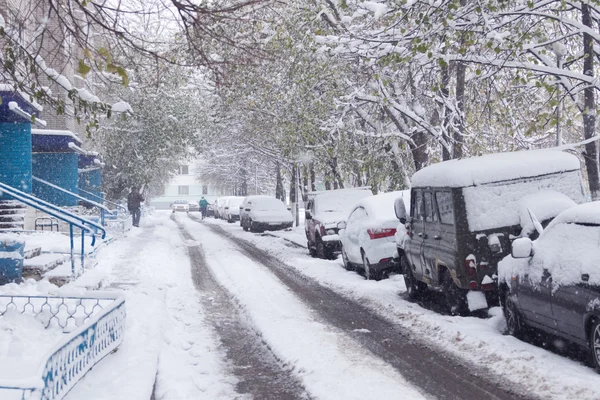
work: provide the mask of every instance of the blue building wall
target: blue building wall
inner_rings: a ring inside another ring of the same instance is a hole
[[[33,176],[42,179],[73,193],[78,195],[78,154],[73,152],[68,153],[34,153],[32,156],[32,166]],[[75,206],[79,203],[76,198],[39,182],[33,181],[33,194],[38,197],[59,206]]]
[[[103,194],[101,192],[101,175],[99,167],[98,169],[89,170],[79,173],[79,188],[92,193],[98,197],[103,198]],[[91,196],[84,192],[79,192],[79,195],[85,198],[87,198],[93,201],[97,202],[100,200],[96,197]]]
[[[0,181],[15,188],[27,193],[32,193],[32,181],[31,176],[32,172],[31,133],[31,126],[30,122],[4,122],[0,124]],[[9,197],[0,195],[0,200],[10,199]]]

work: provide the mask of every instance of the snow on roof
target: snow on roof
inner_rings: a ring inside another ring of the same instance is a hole
[[[596,224],[600,225],[600,201],[581,204],[568,209],[559,214],[551,223],[549,227],[556,224],[568,223],[585,224]]]
[[[69,142],[68,145],[68,147],[81,154],[91,156],[96,156],[100,155],[96,152],[92,151],[87,151],[81,148],[74,143],[73,142]]]
[[[412,178],[412,187],[464,187],[481,185],[489,183],[544,175],[567,171],[580,170],[579,160],[574,156],[557,150],[533,150],[492,154],[464,159],[446,161],[431,165],[415,173]]]
[[[24,118],[29,120],[33,120],[37,125],[46,126],[47,122],[44,120],[37,118],[34,119],[34,115],[30,114],[21,108],[20,107],[18,103],[14,101],[9,101],[8,106],[9,110],[18,115]]]
[[[403,191],[397,191],[379,194],[362,199],[357,205],[365,208],[370,217],[380,220],[390,220],[397,221],[397,218],[395,214],[394,205],[396,199],[400,198],[404,198],[405,204],[410,204],[410,190],[405,190]]]
[[[32,129],[31,132],[34,135],[44,135],[63,136],[67,136],[72,138],[78,142],[81,143],[81,139],[77,136],[77,134],[69,130],[60,130],[40,129]]]

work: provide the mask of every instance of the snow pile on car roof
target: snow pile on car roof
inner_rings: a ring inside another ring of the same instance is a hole
[[[314,199],[315,201],[315,213],[330,212],[334,212],[349,213],[357,202],[362,199],[373,195],[370,190],[360,189],[344,189],[338,190],[327,191],[317,194]]]
[[[406,190],[404,191],[397,191],[380,194],[363,199],[358,204],[366,209],[368,214],[372,219],[383,220],[392,220],[398,222],[395,214],[394,205],[395,200],[399,198],[404,198],[405,204],[410,204],[410,190]]]
[[[600,225],[600,201],[593,202],[582,204],[564,211],[553,220],[551,224],[571,223],[580,224],[595,224]]]
[[[576,170],[580,170],[580,163],[577,157],[570,154],[554,150],[533,150],[492,154],[464,159],[444,161],[424,168],[414,174],[412,180],[412,187],[464,187],[481,185],[489,183],[543,175]]]

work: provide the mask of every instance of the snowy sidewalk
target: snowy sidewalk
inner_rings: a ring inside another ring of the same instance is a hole
[[[124,342],[116,353],[110,355],[95,367],[67,396],[66,400],[97,399],[147,400],[151,398],[156,377],[155,400],[216,399],[235,399],[235,379],[225,371],[224,356],[219,350],[219,345],[213,332],[205,325],[203,311],[200,307],[197,293],[192,283],[190,267],[185,244],[168,214],[159,213],[142,221],[142,228],[133,230],[128,236],[112,244],[109,251],[103,250],[98,267],[71,285],[94,286],[100,281],[104,287],[117,287],[126,289],[127,330]]]

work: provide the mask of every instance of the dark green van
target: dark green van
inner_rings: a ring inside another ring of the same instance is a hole
[[[403,215],[402,201],[398,200],[396,205],[397,215],[406,225],[406,235],[397,246],[409,298],[419,298],[430,288],[443,291],[449,310],[455,314],[463,314],[468,311],[497,304],[497,263],[510,253],[512,239],[536,234],[536,224],[544,225],[565,209],[585,201],[579,161],[575,156],[559,151],[538,150],[509,153],[500,153],[465,159],[440,162],[418,171],[412,179],[410,216]]]

